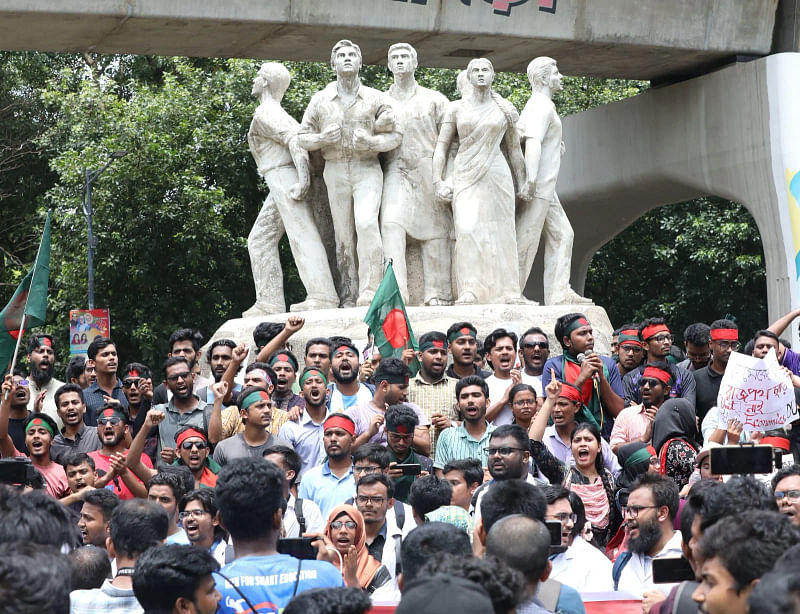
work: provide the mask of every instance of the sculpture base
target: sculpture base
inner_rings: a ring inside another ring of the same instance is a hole
[[[409,306],[407,310],[412,329],[417,340],[423,333],[434,330],[445,332],[453,323],[464,321],[472,323],[478,330],[480,340],[496,328],[503,327],[519,334],[533,326],[538,326],[548,335],[552,354],[560,354],[561,347],[554,335],[554,325],[559,316],[572,312],[580,312],[585,314],[592,324],[595,338],[595,351],[608,355],[610,348],[610,339],[613,328],[604,308],[593,304],[545,306],[524,305],[486,304],[481,305],[427,306]],[[311,338],[341,335],[350,337],[361,350],[367,345],[368,329],[363,319],[367,311],[366,307],[351,308],[318,310],[305,312],[277,314],[227,320],[213,335],[204,349],[204,354],[213,339],[228,338],[240,343],[245,341],[254,349],[252,334],[254,328],[261,322],[285,322],[289,315],[299,315],[305,318],[305,326],[289,340],[290,348],[302,365],[306,342]],[[208,375],[208,362],[203,360],[203,374]],[[253,360],[252,352],[248,362]]]

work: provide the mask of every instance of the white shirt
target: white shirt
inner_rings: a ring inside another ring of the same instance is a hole
[[[325,522],[319,507],[315,502],[310,499],[303,498],[302,505],[302,513],[305,520],[306,532],[324,533],[325,528]],[[290,493],[283,519],[283,524],[286,538],[295,538],[300,537],[300,527],[295,512],[296,497]]]
[[[522,368],[521,373],[521,382],[528,385],[532,386],[536,392],[538,398],[544,398],[544,393],[542,385],[542,376],[540,375],[536,376],[527,374]]]
[[[644,591],[655,588],[652,575],[652,559],[657,558],[677,558],[683,555],[681,546],[682,540],[681,532],[677,529],[671,538],[655,556],[651,557],[647,554],[637,553],[633,554],[621,572],[618,590],[632,595],[637,599],[643,598]],[[677,583],[659,584],[657,589],[667,595]],[[611,578],[611,571],[609,571],[608,577]]]
[[[486,487],[482,488],[478,494],[475,503],[475,508],[473,511],[475,525],[481,517],[481,506],[482,498],[491,487],[494,481],[486,482]],[[528,472],[525,479],[526,482],[535,486],[541,486],[541,482],[536,480],[537,479]]]
[[[513,384],[512,379],[499,379],[494,374],[485,379],[489,389],[489,399],[490,405],[494,405],[498,401],[503,398],[507,389]],[[513,420],[513,413],[510,405],[506,403],[491,423],[497,426],[505,424],[511,424]]]
[[[727,429],[727,425],[719,425],[719,407],[713,406],[707,412],[701,424],[701,431],[704,441],[708,441],[709,438],[717,428]],[[748,432],[744,431],[740,434],[739,442],[744,442],[749,441],[750,435]],[[726,432],[722,445],[728,445],[728,438]]]
[[[599,550],[585,541],[581,536],[576,536],[572,544],[566,551],[555,556],[552,560],[552,569],[549,577],[569,586],[582,593],[589,592],[606,592],[613,591],[612,562]]]

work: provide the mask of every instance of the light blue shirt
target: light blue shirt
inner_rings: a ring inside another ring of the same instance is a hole
[[[347,474],[340,478],[331,472],[328,461],[322,464],[312,468],[304,475],[298,491],[298,498],[309,499],[315,502],[320,509],[322,516],[326,519],[333,508],[351,498],[355,490],[355,484],[352,463]]]
[[[278,437],[289,441],[302,459],[301,476],[314,467],[320,465],[325,461],[326,457],[323,441],[323,425],[312,420],[305,409],[298,422],[288,421],[283,424],[279,430]]]

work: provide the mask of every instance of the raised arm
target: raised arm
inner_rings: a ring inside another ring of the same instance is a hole
[[[551,378],[545,388],[546,398],[541,409],[537,413],[533,421],[529,430],[529,436],[531,440],[538,441],[542,441],[545,430],[547,426],[557,399],[561,391],[562,383],[556,379],[554,370],[551,367],[550,372]]]
[[[17,386],[14,385],[13,376],[9,374],[5,376],[4,380],[0,389],[0,455],[4,458],[13,458],[16,454],[16,449],[10,436],[8,430],[11,407],[11,396],[15,394]]]
[[[147,413],[142,426],[138,431],[131,444],[126,459],[126,465],[142,482],[146,483],[158,472],[146,466],[141,460],[147,437],[151,429],[159,424],[166,417],[162,411],[151,409]]]
[[[800,307],[784,315],[770,325],[767,330],[771,331],[780,337],[780,336],[796,317],[800,316]],[[783,355],[786,348],[783,344],[780,344],[778,357],[779,361],[783,358]]]
[[[291,336],[301,330],[306,320],[300,316],[293,315],[288,318],[283,329],[257,353],[256,361],[265,362],[274,354],[283,348],[285,344]]]
[[[221,415],[223,400],[227,394],[228,388],[228,383],[223,380],[212,385],[211,389],[214,395],[214,402],[208,426],[208,432],[209,442],[215,445],[222,439],[222,420]]]

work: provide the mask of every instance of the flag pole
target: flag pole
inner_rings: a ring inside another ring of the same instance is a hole
[[[19,333],[16,340],[15,348],[10,367],[9,368],[9,372],[12,376],[12,382],[13,380],[13,370],[16,365],[17,357],[22,338],[24,334],[25,321],[27,317],[27,307],[30,294],[30,289],[33,285],[37,270],[43,239],[43,233],[42,236],[34,264],[28,291],[26,296],[23,314],[20,324]],[[8,392],[7,390],[4,396],[4,400],[7,400],[8,396]],[[49,211],[48,213],[48,220],[49,218]]]

